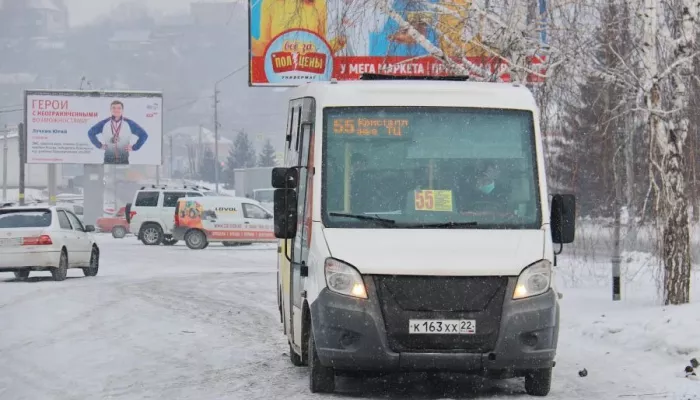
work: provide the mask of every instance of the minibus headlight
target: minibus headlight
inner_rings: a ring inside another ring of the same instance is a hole
[[[365,299],[367,298],[367,292],[360,273],[353,267],[341,261],[331,258],[327,258],[325,262],[325,275],[327,286],[330,290],[339,294]]]
[[[551,261],[546,260],[542,260],[535,263],[523,270],[518,278],[513,296],[513,299],[522,299],[539,295],[548,291],[551,285],[552,269]]]

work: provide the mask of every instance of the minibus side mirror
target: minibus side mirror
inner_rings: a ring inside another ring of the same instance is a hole
[[[569,244],[573,242],[575,237],[575,220],[576,200],[574,195],[568,194],[558,194],[553,196],[550,216],[551,226],[552,242],[559,244]]]
[[[297,224],[297,196],[295,190],[291,189],[276,189],[274,193],[274,227],[275,237],[281,239],[291,239],[296,236]]]
[[[272,169],[271,183],[273,188],[278,189],[295,189],[297,186],[298,169],[292,168],[277,167]]]

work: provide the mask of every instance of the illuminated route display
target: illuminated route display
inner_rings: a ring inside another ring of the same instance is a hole
[[[377,118],[370,118],[358,117],[346,118],[331,118],[333,134],[351,136],[374,137],[392,137],[399,138],[405,135],[410,128],[409,120],[405,119]]]

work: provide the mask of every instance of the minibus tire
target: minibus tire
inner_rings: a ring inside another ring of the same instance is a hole
[[[313,393],[332,393],[335,389],[335,371],[331,368],[321,365],[320,360],[316,351],[315,342],[313,332],[309,332],[308,354],[309,362],[309,375],[310,391]]]
[[[302,356],[298,355],[293,349],[291,343],[289,345],[290,359],[293,365],[296,366],[304,366],[306,365],[303,360]]]
[[[546,368],[530,371],[525,376],[525,387],[527,395],[542,397],[547,396],[550,392],[552,377],[552,368]]]
[[[284,323],[284,319],[282,306],[281,297],[281,290],[278,282],[278,307],[280,318],[280,323]],[[279,283],[279,279],[278,277],[278,281]]]
[[[188,230],[185,236],[185,242],[188,248],[195,250],[200,250],[206,248],[208,244],[206,236],[201,230],[196,229]]]

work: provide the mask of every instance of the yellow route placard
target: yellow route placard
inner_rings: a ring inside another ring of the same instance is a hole
[[[453,211],[453,207],[452,190],[417,190],[415,193],[415,211],[428,211],[451,212]]]

